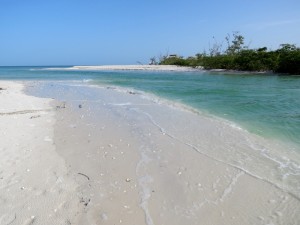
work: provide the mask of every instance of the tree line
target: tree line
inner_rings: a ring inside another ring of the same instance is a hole
[[[223,43],[214,42],[212,46],[210,47],[208,52],[204,51],[193,56],[185,58],[180,56],[172,55],[172,58],[168,55],[160,57],[157,63],[155,57],[150,59],[152,64],[185,66],[194,67],[201,67],[205,69],[220,69],[244,71],[271,71],[276,73],[300,75],[300,48],[293,44],[281,44],[277,50],[270,50],[266,47],[263,47],[255,49],[251,49],[244,44],[245,38],[238,32],[233,32],[233,35],[228,35],[225,39],[227,46],[224,50],[223,47]]]

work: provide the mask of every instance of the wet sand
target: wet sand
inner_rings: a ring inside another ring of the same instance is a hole
[[[73,187],[66,190],[62,188],[52,193],[62,193],[61,198],[67,207],[56,208],[54,204],[47,202],[48,208],[38,211],[33,215],[37,224],[54,224],[42,219],[52,212],[49,208],[54,208],[62,216],[57,218],[70,224],[179,224],[297,224],[300,220],[299,180],[298,167],[300,161],[297,153],[282,151],[282,146],[251,134],[225,121],[197,113],[162,100],[151,98],[138,92],[110,87],[92,87],[82,83],[37,82],[28,87],[28,92],[49,99],[39,99],[50,104],[52,111],[47,111],[47,115],[56,120],[52,123],[38,124],[40,131],[36,134],[30,131],[31,143],[36,142],[35,135],[46,136],[39,132],[51,129],[47,135],[53,142],[41,141],[51,146],[48,152],[52,156],[45,155],[47,164],[53,165],[52,170],[59,171],[60,180]],[[17,215],[24,213],[27,209],[6,197],[6,202],[12,206],[8,209],[3,207],[4,213],[1,219],[7,223]],[[27,193],[26,205],[31,203],[31,197],[39,193],[37,188]],[[1,187],[4,191],[8,186],[8,177],[1,174]],[[51,180],[51,170],[50,174],[41,172],[35,178],[40,177]],[[15,194],[20,185],[13,184]],[[26,172],[19,175],[22,179],[26,179]],[[32,166],[36,163],[29,161],[27,165]],[[37,148],[41,158],[44,153]],[[10,124],[12,130],[17,125]],[[44,115],[36,119],[43,120]],[[44,168],[39,163],[36,167]],[[57,101],[49,101],[52,97]],[[24,153],[20,149],[19,156]],[[29,185],[34,186],[34,180]]]

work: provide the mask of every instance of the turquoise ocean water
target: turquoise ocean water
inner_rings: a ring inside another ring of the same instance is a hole
[[[251,132],[267,138],[274,138],[284,142],[292,143],[300,150],[300,76],[289,76],[241,74],[230,74],[199,72],[163,72],[141,71],[83,71],[65,70],[65,66],[54,70],[49,70],[43,67],[0,67],[0,79],[21,80],[67,80],[84,81],[89,80],[92,84],[116,86],[131,88],[156,95],[158,97],[181,103],[202,112],[224,118],[234,122]]]

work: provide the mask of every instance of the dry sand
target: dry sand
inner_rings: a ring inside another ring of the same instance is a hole
[[[298,224],[300,220],[299,213],[300,209],[298,175],[282,180],[280,169],[273,158],[268,159],[260,153],[258,147],[270,149],[268,143],[231,126],[225,122],[198,115],[189,111],[147,98],[135,92],[116,90],[112,88],[94,88],[73,84],[62,85],[54,82],[50,84],[33,84],[32,90],[40,89],[44,92],[49,89],[52,97],[64,101],[59,107],[51,100],[28,96],[21,93],[22,85],[9,82],[1,82],[0,87],[8,88],[0,93],[1,111],[0,179],[1,183],[0,224],[111,224],[141,225],[230,224]],[[288,165],[284,169],[287,174],[293,169]],[[248,143],[252,143],[257,149],[252,148]],[[299,162],[296,155],[294,164]]]
[[[23,84],[6,81],[1,81],[0,86],[3,90],[0,90],[0,175],[0,225],[17,224],[23,225],[32,224],[76,224],[77,211],[79,207],[76,189],[77,185],[69,175],[63,159],[57,154],[53,140],[55,119],[53,109],[50,105],[51,99],[42,99],[26,95],[22,92]]]

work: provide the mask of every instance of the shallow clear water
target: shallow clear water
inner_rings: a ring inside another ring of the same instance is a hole
[[[0,67],[0,79],[35,80],[90,80],[95,84],[128,87],[154,94],[160,97],[179,102],[192,107],[200,111],[212,114],[235,122],[249,131],[270,138],[277,138],[283,141],[293,143],[300,147],[300,77],[294,76],[258,75],[247,75],[195,72],[166,72],[134,71],[70,71],[62,69],[60,70],[45,70],[41,67]]]

